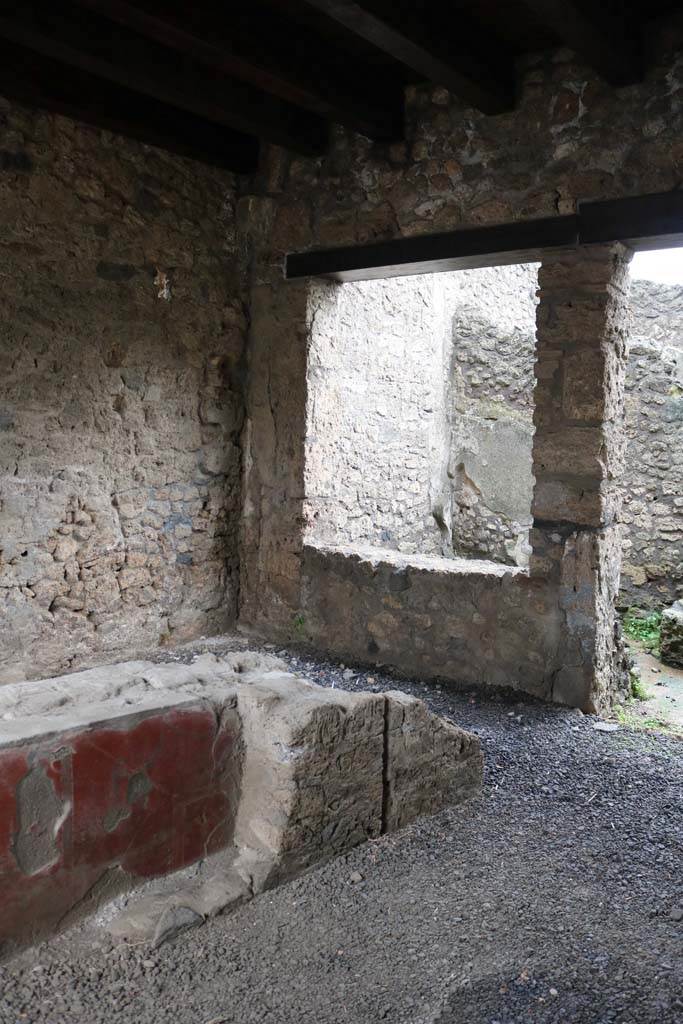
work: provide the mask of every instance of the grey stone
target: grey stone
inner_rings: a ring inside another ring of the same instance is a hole
[[[171,940],[187,929],[195,927],[203,923],[203,917],[186,906],[170,906],[165,909],[160,918],[154,933],[152,941],[153,948],[157,948],[166,942]]]
[[[385,784],[383,815],[383,831],[394,831],[437,806],[445,806],[466,801],[480,792],[483,763],[479,738],[435,717],[420,700],[397,691],[385,695],[387,702]]]
[[[683,600],[679,600],[662,612],[660,639],[660,653],[662,661],[675,667],[683,667]]]
[[[47,869],[59,859],[58,839],[60,830],[71,808],[62,804],[55,791],[54,782],[46,775],[42,766],[34,766],[19,782],[17,788],[17,802],[18,830],[14,839],[13,850],[18,865],[22,872],[28,875],[34,875]]]

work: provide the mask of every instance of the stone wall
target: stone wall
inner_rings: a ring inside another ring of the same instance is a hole
[[[528,564],[531,493],[531,405],[536,279],[536,265],[493,268],[337,285],[316,283],[311,290],[311,333],[308,364],[308,417],[306,447],[306,488],[311,540],[326,544],[364,544],[410,553],[488,557],[514,564]]]
[[[627,444],[623,474],[624,506],[621,515],[624,557],[619,604],[652,607],[672,602],[683,587],[683,339],[683,287],[660,285],[644,280],[632,280],[630,294],[632,318],[630,353],[626,375],[626,420]],[[483,354],[478,339],[483,328],[473,309],[473,330],[458,334],[455,357],[474,370],[464,377],[464,399],[484,413],[471,421],[471,445],[482,453],[467,474],[472,484],[463,492],[471,504],[453,522],[455,552],[472,557],[487,557],[513,564],[524,564],[524,546],[513,539],[527,535],[533,480],[530,462],[525,455],[531,451],[534,331],[532,321],[537,271],[532,267],[516,269],[522,280],[519,294],[525,300],[514,336],[503,323],[497,328],[498,309],[493,316],[492,332],[497,341]],[[482,396],[478,362],[484,362],[485,387],[489,393],[497,387],[501,398]],[[509,502],[502,515],[494,515],[501,506],[500,494]]]
[[[453,303],[452,354],[450,375],[452,401],[450,465],[452,544],[455,555],[491,559],[508,564],[528,565],[533,481],[531,458],[533,431],[533,368],[535,343],[538,265],[532,265],[469,271],[452,277],[461,281],[466,302]]]
[[[309,538],[313,543],[382,547],[403,552],[491,559],[511,565],[528,565],[532,491],[533,375],[538,266],[533,264],[343,285],[315,285],[311,300],[315,306],[309,365],[309,431],[307,441],[307,491],[312,522]],[[621,514],[624,558],[620,599],[621,605],[657,606],[675,601],[683,584],[683,288],[634,279],[631,286],[632,342],[627,371],[626,427],[628,439],[623,481],[625,506]]]
[[[443,280],[452,275],[427,275],[408,278],[343,285],[316,284],[311,292],[312,324],[308,364],[308,415],[306,449],[306,489],[310,539],[322,543],[360,543],[425,554],[441,554],[450,511],[444,508],[443,494],[448,458],[449,426],[447,400],[448,325]]]
[[[303,550],[299,607],[294,623],[301,637],[347,658],[388,664],[410,673],[452,679],[460,683],[511,687],[591,711],[608,706],[626,681],[614,610],[620,563],[618,518],[621,504],[621,474],[628,253],[617,244],[550,255],[540,268],[534,400],[532,555],[529,570],[482,561],[401,553],[369,546],[329,545],[307,534]]]
[[[614,91],[565,50],[526,59],[519,66],[518,103],[512,112],[489,118],[465,107],[444,89],[421,87],[408,90],[407,141],[393,146],[377,145],[339,129],[327,154],[319,160],[296,158],[274,147],[266,150],[260,171],[240,198],[240,217],[251,274],[250,382],[247,406],[246,467],[241,586],[242,623],[279,637],[305,633],[304,590],[309,609],[314,596],[303,565],[308,516],[305,478],[307,363],[310,323],[307,283],[282,280],[282,260],[286,252],[358,243],[573,212],[579,200],[623,197],[678,188],[683,168],[683,98],[683,50],[679,36],[652,40],[656,60],[645,81]],[[572,548],[574,529],[567,524],[563,543],[568,546],[563,570],[569,596],[570,562],[587,601],[581,611],[557,606],[575,647],[556,651],[546,670],[546,694],[576,700],[570,684],[556,690],[557,657],[586,657],[586,675],[576,686],[596,686],[595,698],[608,701],[618,649],[608,641],[614,572],[600,578],[608,552],[618,570],[619,555],[609,537],[594,550],[585,538]],[[585,339],[602,351],[607,326],[605,306]],[[581,616],[601,615],[599,628],[582,630]],[[593,496],[599,505],[603,491],[598,483]]]
[[[423,678],[446,678],[461,684],[519,689],[543,699],[552,699],[556,652],[561,645],[563,622],[554,587],[542,579],[531,579],[527,570],[483,561],[413,555],[369,547],[307,545],[304,550],[300,632],[307,639],[350,660],[384,664]]]
[[[626,421],[627,442],[623,475],[624,507],[621,514],[624,559],[619,600],[622,606],[656,607],[673,602],[683,586],[683,349],[682,309],[683,287],[662,285],[644,280],[632,280],[630,294],[632,318],[630,353],[626,375]],[[456,474],[453,537],[455,552],[468,557],[489,558],[511,564],[525,564],[533,479],[531,466],[534,329],[533,317],[537,271],[534,267],[514,268],[520,279],[520,307],[514,333],[505,322],[505,308],[496,308],[491,317],[491,339],[483,351],[479,338],[487,333],[478,310],[472,306],[470,326],[457,334],[454,354],[458,364],[467,368],[461,379],[463,420],[454,417],[456,432],[460,421],[468,434],[470,461],[460,493]]]
[[[11,681],[93,664],[121,654],[222,629],[234,619],[238,587],[239,435],[243,417],[240,378],[245,318],[237,269],[232,178],[211,169],[59,118],[28,111],[0,100],[0,593],[0,681]]]
[[[631,289],[633,321],[626,387],[626,429],[625,502],[622,514],[624,545],[620,602],[623,606],[658,607],[669,604],[683,595],[683,288],[634,280]]]

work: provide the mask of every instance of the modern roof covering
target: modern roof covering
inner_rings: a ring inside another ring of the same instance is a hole
[[[340,123],[377,141],[395,141],[402,137],[404,86],[425,81],[443,86],[471,106],[492,115],[515,107],[515,60],[526,52],[567,45],[615,88],[636,80],[646,71],[645,42],[652,20],[676,12],[678,0],[425,0],[417,5],[413,0],[243,0],[220,4],[205,0],[73,0],[66,2],[0,2],[0,93],[30,105],[52,110],[236,171],[250,172],[256,165],[260,140],[276,143],[307,156],[325,152],[331,123]]]

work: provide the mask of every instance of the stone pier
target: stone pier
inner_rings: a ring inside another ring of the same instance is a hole
[[[618,521],[621,502],[619,479],[623,461],[624,388],[626,360],[628,263],[631,255],[622,245],[585,248],[545,259],[539,271],[539,303],[537,315],[537,356],[535,368],[533,467],[534,478],[531,576],[549,580],[556,587],[563,628],[553,678],[552,699],[591,710],[607,706],[615,690],[624,685],[624,673],[616,630],[615,598],[619,587],[621,552]]]

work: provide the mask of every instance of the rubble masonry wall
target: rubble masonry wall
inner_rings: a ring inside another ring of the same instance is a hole
[[[243,416],[241,379],[245,322],[234,228],[234,183],[231,176],[126,139],[0,101],[0,661],[0,682],[33,678],[221,630],[235,619],[238,587],[238,529],[240,510],[240,432]]]

